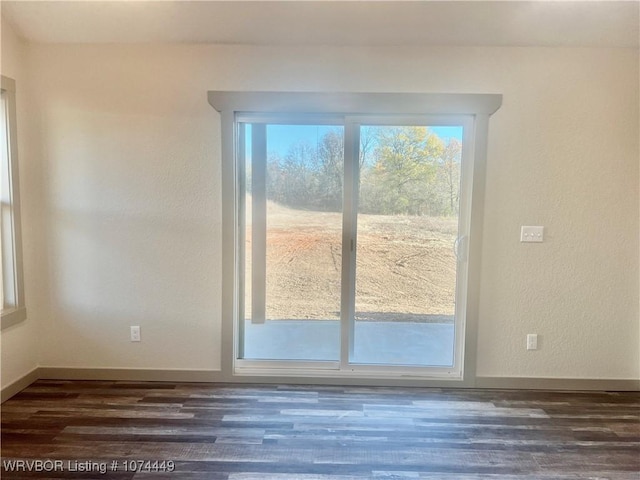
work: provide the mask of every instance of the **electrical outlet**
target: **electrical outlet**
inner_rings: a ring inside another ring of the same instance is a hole
[[[140,326],[131,326],[130,329],[130,338],[131,342],[140,342],[141,340],[141,335]]]
[[[536,334],[528,334],[526,338],[526,342],[527,350],[537,350],[538,348],[538,335]]]

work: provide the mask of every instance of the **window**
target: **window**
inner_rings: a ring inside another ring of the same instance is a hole
[[[1,285],[0,293],[2,302],[1,325],[3,329],[26,319],[23,284],[20,213],[18,164],[16,122],[15,81],[2,75],[1,82],[0,124],[1,170],[1,184],[0,188],[1,204],[0,233],[0,249],[2,257],[2,268],[0,277]]]
[[[501,104],[501,95],[355,94],[209,92],[209,101],[221,114],[223,195],[223,375],[230,380],[238,376],[303,376],[376,378],[381,380],[401,377],[472,382],[475,375],[475,341],[484,177],[488,118]]]

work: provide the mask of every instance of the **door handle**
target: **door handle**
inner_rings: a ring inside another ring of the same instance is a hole
[[[466,249],[466,242],[467,236],[463,235],[457,237],[454,242],[453,247],[453,251],[456,258],[458,262],[463,262],[467,260]]]

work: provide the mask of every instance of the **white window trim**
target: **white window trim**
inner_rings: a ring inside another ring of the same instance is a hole
[[[298,374],[295,370],[279,372],[277,368],[270,371],[249,370],[245,373],[237,369],[238,289],[240,277],[238,270],[238,216],[239,197],[237,177],[235,121],[238,114],[256,113],[289,114],[383,115],[466,115],[474,117],[471,138],[473,164],[471,194],[467,200],[470,204],[469,239],[464,248],[468,255],[466,302],[466,316],[464,336],[464,376],[455,379],[457,386],[472,386],[475,381],[477,324],[479,300],[479,285],[488,129],[489,116],[499,108],[503,97],[498,94],[431,94],[409,93],[343,93],[231,92],[213,91],[208,93],[209,103],[221,114],[222,226],[222,248],[223,252],[222,277],[222,377],[229,381],[239,381],[241,376],[246,375],[242,381],[249,381],[264,374],[275,380],[290,380],[295,377],[321,376],[337,379],[343,375],[331,376],[330,370],[316,373],[305,371]],[[360,373],[375,382],[383,384],[396,377],[387,375],[385,371],[373,371],[369,374],[365,371]],[[410,380],[421,385],[432,384],[436,386],[442,377],[434,376],[429,378],[421,377]]]
[[[26,311],[24,291],[20,203],[18,162],[16,104],[16,88],[15,81],[2,75],[1,80],[2,94],[5,98],[6,112],[1,113],[6,116],[6,135],[7,141],[11,213],[8,225],[2,224],[3,246],[2,253],[3,261],[3,288],[9,284],[9,293],[5,290],[5,305],[2,305],[1,316],[1,328],[5,329],[26,319]],[[8,250],[4,249],[8,245]]]

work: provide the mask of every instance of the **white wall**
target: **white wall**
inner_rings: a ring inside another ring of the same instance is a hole
[[[216,369],[220,367],[221,284],[219,119],[206,100],[206,90],[291,90],[503,93],[503,106],[491,119],[478,348],[478,375],[492,376],[599,378],[640,378],[639,336],[638,233],[639,229],[638,50],[523,48],[298,48],[226,46],[95,46],[31,45],[29,66],[34,106],[34,129],[41,155],[43,182],[23,192],[42,202],[44,234],[31,242],[30,248],[43,252],[40,321],[42,366]],[[547,238],[542,245],[519,244],[519,226],[524,224],[545,225]],[[540,351],[527,352],[524,348],[525,333],[541,334]],[[128,342],[128,325],[142,325],[143,343]]]
[[[93,48],[34,48],[31,66],[36,85],[33,91],[40,115],[36,129],[40,137],[44,172],[48,180],[44,186],[47,238],[42,247],[48,254],[51,311],[42,318],[42,365],[55,366],[184,369],[216,369],[219,365],[219,236],[219,169],[216,154],[216,113],[208,106],[201,79],[191,79],[194,65],[187,71],[176,56],[165,57],[163,49]],[[129,341],[129,325],[141,325],[143,342],[135,344]]]
[[[487,375],[593,378],[639,378],[637,283],[638,213],[636,199],[638,195],[638,52],[577,49],[555,63],[544,50],[522,62],[515,62],[519,85],[511,98],[505,94],[504,114],[515,108],[521,111],[503,131],[493,130],[491,137],[491,157],[488,172],[479,346],[480,372]],[[544,246],[519,244],[515,241],[521,224],[545,225],[547,237]],[[541,351],[524,352],[525,334],[529,332],[542,334]]]
[[[37,324],[33,316],[31,307],[37,303],[36,298],[43,290],[38,280],[37,249],[40,242],[36,219],[34,213],[34,204],[39,194],[37,190],[28,194],[22,201],[22,225],[24,250],[25,289],[30,293],[26,295],[28,320],[0,331],[1,368],[0,375],[0,387],[4,387],[23,377],[38,366],[38,356],[37,343],[38,333]],[[28,98],[28,81],[25,70],[26,48],[9,25],[2,21],[1,30],[1,48],[0,67],[2,75],[12,78],[16,81],[16,99],[20,184],[20,189],[24,191],[32,190],[32,185],[36,186],[37,169],[34,165],[29,139],[29,114],[27,106]]]

